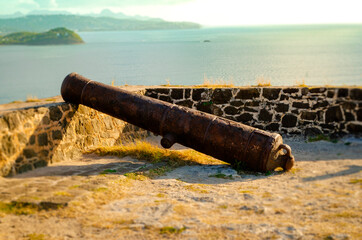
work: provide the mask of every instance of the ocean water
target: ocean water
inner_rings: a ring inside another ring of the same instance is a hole
[[[60,94],[60,87],[63,79],[69,72],[77,72],[89,78],[109,84],[113,81],[117,85],[151,85],[162,84],[187,85],[202,84],[205,77],[214,81],[231,82],[235,85],[256,85],[259,78],[270,81],[272,85],[294,85],[303,82],[308,85],[362,85],[362,25],[316,25],[314,26],[288,26],[209,28],[185,30],[145,31],[102,32],[83,32],[79,33],[86,43],[81,45],[43,46],[0,46],[0,104],[16,100],[24,100],[29,96],[35,96],[39,98],[55,96]]]

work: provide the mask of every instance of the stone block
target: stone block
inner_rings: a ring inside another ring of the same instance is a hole
[[[193,101],[192,101],[188,99],[186,100],[180,101],[176,103],[177,105],[186,107],[191,108],[192,108],[193,104]]]
[[[170,91],[170,89],[166,88],[156,88],[158,89],[154,89],[152,90],[158,93],[163,94],[164,94],[168,95]]]
[[[352,123],[348,123],[347,126],[347,130],[351,133],[362,133],[362,123],[358,122],[350,122]]]
[[[325,122],[327,123],[334,122],[338,122],[343,121],[343,114],[340,106],[333,106],[328,108],[325,114]]]
[[[355,89],[351,89],[350,92],[350,98],[354,100],[362,100],[362,89],[360,88],[353,88]]]
[[[265,109],[261,109],[259,115],[259,121],[268,122],[270,122],[272,119],[273,114],[268,111]]]
[[[238,100],[234,101],[230,101],[230,105],[232,106],[239,107],[244,105],[245,104],[241,101]]]
[[[327,92],[327,97],[330,98],[334,98],[335,92],[335,90],[333,89],[329,89]]]
[[[303,111],[301,114],[301,119],[306,120],[312,120],[312,121],[316,120],[317,116],[317,113],[316,112],[308,111]]]
[[[36,140],[35,135],[31,135],[29,139],[29,143],[30,145],[34,145],[35,143],[35,138]]]
[[[14,161],[17,163],[20,163],[24,161],[24,158],[21,156],[17,157],[18,158]]]
[[[63,114],[61,110],[60,110],[58,106],[53,106],[49,108],[49,116],[52,121],[58,121],[62,118]]]
[[[295,93],[299,93],[299,89],[297,88],[285,88],[284,87],[283,92],[288,94]]]
[[[239,122],[244,122],[242,123],[248,122],[252,120],[253,120],[253,115],[249,113],[244,113],[236,117],[236,120]]]
[[[265,126],[265,130],[272,131],[277,132],[275,131],[279,131],[280,124],[278,123],[271,123]]]
[[[55,140],[61,140],[62,138],[62,132],[59,130],[56,130],[52,131],[52,139]]]
[[[212,94],[211,98],[214,103],[217,104],[225,104],[229,103],[232,96],[232,92],[230,88],[226,88],[224,89],[215,89]]]
[[[170,96],[160,95],[159,98],[159,100],[171,103],[173,103],[173,101]]]
[[[23,156],[24,154],[25,158],[30,159],[36,156],[36,154],[34,150],[32,149],[24,149],[23,152]]]
[[[282,126],[288,128],[295,127],[297,123],[298,118],[296,118],[298,117],[292,114],[284,114],[286,115],[282,116]]]
[[[279,98],[279,94],[281,90],[281,88],[263,88],[263,94],[262,94],[264,98],[266,98],[270,100],[277,100]]]
[[[33,163],[34,168],[44,167],[47,166],[48,162],[47,164],[47,161],[44,160],[40,160]]]
[[[358,121],[362,121],[362,108],[361,108],[356,111],[357,119]]]
[[[301,94],[303,95],[307,95],[309,93],[309,89],[307,87],[303,87],[302,89],[301,87]]]
[[[338,98],[344,97],[348,97],[348,89],[346,88],[342,88],[338,89],[338,96],[337,94]]]
[[[349,101],[345,101],[347,102],[342,102],[341,104],[343,109],[353,110],[354,109],[358,106],[357,105],[355,102]]]
[[[236,94],[235,98],[238,99],[250,99],[259,98],[260,96],[260,89],[256,88],[248,88],[246,89],[240,89],[238,93]]]
[[[184,97],[184,89],[172,89],[171,92],[171,98],[173,99],[177,99],[177,100],[185,98]]]
[[[256,107],[258,107],[260,105],[260,101],[258,100],[254,100],[252,101],[247,101],[245,102],[245,106]]]
[[[26,164],[22,165],[18,168],[16,172],[19,173],[27,172],[28,171],[33,170],[33,166],[30,164]]]
[[[317,127],[307,127],[304,132],[305,132],[305,135],[308,136],[314,136],[319,135],[323,133],[322,130]]]
[[[39,134],[37,138],[38,140],[38,145],[41,146],[47,146],[48,144],[48,136],[46,132]]]
[[[289,100],[289,96],[285,95],[286,94],[281,94],[280,99],[281,101],[285,100]]]
[[[321,101],[319,101],[313,105],[313,109],[322,108],[327,107],[329,104],[329,102],[325,100]]]
[[[238,108],[231,106],[227,106],[226,108],[225,106],[224,112],[229,115],[235,115],[240,113],[240,110]]]
[[[276,106],[275,111],[284,113],[287,112],[288,112],[289,108],[289,104],[280,103],[276,104]]]
[[[292,103],[292,106],[296,108],[306,109],[310,107],[308,102],[296,101]]]
[[[41,150],[38,154],[39,157],[43,159],[46,159],[49,155],[49,151],[47,150]]]
[[[206,102],[201,102],[197,103],[195,107],[196,107],[197,110],[208,113],[212,113],[211,106],[212,106],[212,102],[210,101]]]
[[[348,112],[344,111],[345,119],[345,121],[355,121],[356,120],[354,115],[350,112]]]
[[[50,123],[50,118],[48,116],[44,116],[41,121],[42,125],[49,125]]]
[[[203,88],[199,88],[201,89],[192,89],[192,99],[195,101],[200,101],[202,98],[202,93],[206,92],[207,90]]]
[[[326,92],[326,88],[324,87],[313,87],[315,88],[310,88],[309,91],[311,93],[322,93]]]
[[[275,114],[275,120],[279,122],[281,120],[281,116],[283,115],[280,114]]]

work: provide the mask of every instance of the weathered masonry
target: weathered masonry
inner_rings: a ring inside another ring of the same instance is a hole
[[[246,88],[150,88],[139,92],[148,96],[173,103],[193,108],[244,123],[264,130],[286,134],[310,135],[317,134],[362,134],[362,88],[329,88],[324,87],[314,88],[301,88],[251,87]],[[95,146],[111,146],[119,144],[125,138],[131,137],[135,134],[147,135],[148,133],[129,124],[86,107],[60,102],[19,109],[4,113],[0,113],[0,174],[4,176],[16,174],[46,165],[51,162],[67,160],[80,155],[82,151]]]
[[[312,88],[289,88],[256,87],[254,88],[192,88],[148,89],[145,95],[176,104],[193,108],[220,116],[268,131],[272,131],[287,134],[303,134],[307,135],[326,134],[335,134],[362,133],[362,88],[328,88],[324,87]]]

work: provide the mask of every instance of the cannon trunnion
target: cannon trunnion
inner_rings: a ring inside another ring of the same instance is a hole
[[[162,136],[161,145],[166,148],[170,148],[174,143],[178,143],[214,157],[229,163],[236,168],[240,167],[256,171],[264,172],[271,171],[278,167],[281,167],[286,170],[291,169],[294,163],[294,158],[288,145],[283,144],[281,135],[260,130],[240,123],[185,107],[180,106],[137,94],[111,86],[90,80],[76,73],[71,73],[64,80],[61,89],[62,98],[66,101],[75,104],[81,104],[97,110]]]

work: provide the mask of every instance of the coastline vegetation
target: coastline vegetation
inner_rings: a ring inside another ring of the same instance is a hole
[[[0,45],[48,45],[69,44],[79,44],[84,42],[80,36],[76,33],[68,29],[64,28],[55,28],[43,33],[25,32],[19,32],[8,34],[4,36],[0,37]]]

